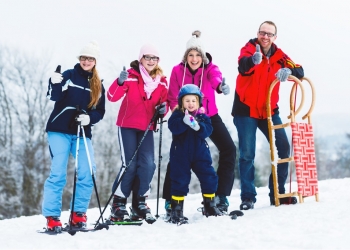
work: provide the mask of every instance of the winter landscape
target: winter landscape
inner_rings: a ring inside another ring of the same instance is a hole
[[[350,120],[349,101],[350,86],[347,79],[350,39],[349,1],[309,0],[282,1],[274,0],[231,1],[185,0],[171,1],[151,0],[147,1],[37,0],[0,0],[0,68],[11,63],[20,69],[25,67],[25,75],[43,81],[43,99],[50,73],[60,64],[63,70],[72,68],[77,61],[76,56],[82,45],[95,39],[101,46],[101,57],[97,65],[107,89],[122,69],[137,57],[141,46],[147,42],[153,43],[159,50],[161,55],[160,64],[168,78],[173,66],[180,62],[192,31],[198,29],[202,31],[202,39],[206,49],[213,57],[213,61],[219,66],[231,88],[231,94],[217,97],[219,113],[230,131],[233,139],[237,142],[237,134],[230,115],[237,72],[237,60],[240,49],[249,39],[255,37],[258,26],[265,20],[273,20],[278,28],[277,44],[295,61],[304,67],[306,76],[312,80],[316,90],[316,104],[312,117],[317,145],[317,151],[320,201],[316,202],[314,197],[305,198],[305,203],[276,207],[270,206],[266,184],[268,173],[264,173],[254,210],[244,211],[244,216],[232,221],[229,216],[205,218],[197,210],[201,205],[201,195],[193,188],[185,200],[184,213],[189,219],[189,225],[176,226],[162,221],[164,201],[159,199],[159,219],[151,225],[145,223],[141,226],[112,226],[107,230],[71,235],[65,233],[54,236],[38,233],[46,224],[45,218],[40,214],[41,188],[34,185],[42,182],[47,176],[49,163],[41,161],[28,171],[25,164],[12,163],[9,170],[3,158],[10,154],[7,146],[0,145],[0,169],[2,173],[0,179],[0,249],[350,249],[347,237],[350,227],[349,211],[350,197],[346,191],[350,181],[350,154],[349,125]],[[95,132],[95,136],[96,157],[99,167],[105,162],[104,145],[116,140],[115,120],[119,105],[108,105],[105,118]],[[115,179],[119,159],[117,153],[111,159],[111,167],[97,178],[100,193],[109,194],[111,182]],[[20,133],[21,119],[29,114],[33,106],[23,109],[24,102],[19,98],[12,107],[19,115],[15,139],[15,153],[24,137],[35,136],[35,133]],[[291,83],[281,86],[280,103],[281,118],[285,120],[289,113],[289,97]],[[171,136],[166,125],[164,125],[162,153],[163,157],[161,175],[165,172]],[[229,200],[229,212],[239,208],[240,200],[239,180],[237,180]],[[264,160],[268,165],[268,145],[258,132],[259,147],[257,164]],[[22,98],[20,94],[31,90],[32,85],[24,84],[24,90],[12,83],[6,92],[9,97]],[[157,172],[155,173],[152,192],[148,204],[155,216],[157,207],[156,192]],[[45,67],[28,69],[28,65],[17,63],[22,54]],[[87,213],[89,223],[93,223],[100,215],[95,204]],[[17,181],[17,197],[9,196],[11,180]],[[26,174],[35,183],[30,191],[25,189],[24,178]],[[308,88],[305,95],[306,101],[302,116],[310,105],[311,94]],[[25,201],[29,203],[34,201],[36,207],[30,211],[31,216],[25,216],[28,210]],[[65,208],[61,218],[62,222],[68,222],[69,211]],[[36,117],[37,125],[47,121],[48,116]],[[5,111],[1,109],[0,122],[4,125]],[[199,181],[193,175],[191,188]],[[292,180],[292,191],[296,190],[295,176]],[[5,213],[1,209],[6,209],[11,218],[3,217]],[[5,169],[11,171],[10,179],[4,173]],[[71,185],[65,193],[69,198]],[[109,217],[108,207],[103,217]],[[70,202],[65,198],[64,207]],[[159,147],[157,134],[155,144]]]

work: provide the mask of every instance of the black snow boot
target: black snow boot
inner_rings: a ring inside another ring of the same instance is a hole
[[[174,223],[175,224],[187,224],[187,217],[186,219],[183,215],[184,197],[185,196],[172,196],[171,203],[171,217],[170,222]]]
[[[114,195],[113,203],[112,205],[110,219],[112,221],[130,221],[130,218],[128,212],[126,208],[127,198],[119,197],[121,196]]]
[[[240,210],[247,210],[254,209],[254,201],[250,199],[244,199],[241,204],[240,206]]]
[[[144,219],[146,218],[146,215],[151,213],[150,208],[147,206],[146,199],[147,196],[133,196],[132,205],[132,209],[136,214]]]
[[[203,215],[207,216],[205,217],[212,216],[220,216],[225,215],[217,208],[215,198],[215,194],[203,194],[203,203],[204,207],[202,211]]]

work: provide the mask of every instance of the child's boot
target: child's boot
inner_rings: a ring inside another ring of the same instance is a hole
[[[209,216],[221,216],[224,214],[217,208],[215,200],[215,194],[203,194],[203,201],[204,207],[202,211],[204,215],[208,217]]]

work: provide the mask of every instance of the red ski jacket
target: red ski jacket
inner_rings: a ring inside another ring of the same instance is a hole
[[[148,99],[144,89],[144,82],[141,75],[138,70],[138,64],[137,67],[128,69],[129,76],[122,86],[119,86],[116,79],[109,88],[107,95],[108,101],[115,102],[124,97],[120,107],[116,123],[116,125],[122,127],[139,129],[145,132],[155,112],[155,107],[160,104],[167,101],[168,84],[165,77],[161,77],[161,82]],[[154,123],[150,128],[150,130],[155,129]]]
[[[302,67],[296,64],[280,49],[273,43],[268,56],[264,55],[261,63],[257,65],[254,64],[252,60],[252,56],[256,51],[257,38],[250,40],[241,50],[238,60],[239,65],[238,69],[239,73],[237,77],[236,84],[235,97],[232,110],[232,115],[250,116],[251,118],[263,119],[267,118],[266,100],[270,85],[276,78],[275,73],[281,68],[287,67],[292,70],[292,75],[300,79],[304,76],[304,71]],[[271,95],[271,113],[273,114],[278,112],[278,106],[280,81],[278,82]]]

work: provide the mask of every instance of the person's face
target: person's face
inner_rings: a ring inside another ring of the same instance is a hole
[[[202,54],[195,50],[192,50],[188,53],[187,58],[187,62],[191,69],[194,70],[198,69],[201,65],[203,61],[203,60],[201,55]]]
[[[79,59],[81,68],[86,71],[91,72],[93,68],[96,64],[96,62],[95,58],[86,56],[80,56],[80,58]]]
[[[263,23],[257,33],[258,42],[262,48],[265,53],[269,50],[272,44],[276,39],[277,38],[276,33],[275,27],[274,26],[267,23]],[[269,37],[270,36],[272,37]]]
[[[198,109],[199,108],[198,97],[195,95],[185,95],[182,100],[184,109],[186,109],[190,112],[192,112]]]
[[[158,63],[159,57],[154,56],[156,55],[146,54],[148,55],[144,55],[141,59],[140,62],[142,65],[147,71],[149,73],[156,67]]]

